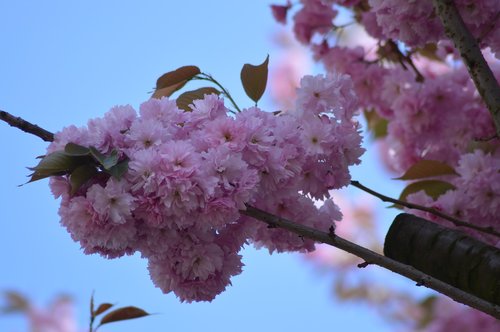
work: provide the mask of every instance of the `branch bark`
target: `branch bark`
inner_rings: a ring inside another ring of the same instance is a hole
[[[283,218],[278,217],[251,206],[247,206],[247,210],[239,212],[242,214],[264,222],[273,227],[277,227],[288,230],[300,236],[322,243],[328,244],[361,258],[368,264],[374,264],[385,268],[410,279],[416,282],[418,286],[425,286],[450,297],[456,301],[467,305],[490,315],[500,320],[500,307],[461,290],[428,275],[408,265],[403,264],[384,256],[337,236],[333,232],[327,233],[311,228]]]
[[[495,125],[497,137],[500,138],[500,87],[490,68],[484,58],[476,40],[466,26],[455,5],[453,0],[433,0],[433,4],[436,12],[443,24],[446,35],[453,41],[455,46],[459,51],[473,81],[478,91],[492,116]]]
[[[47,142],[50,142],[54,140],[54,134],[42,128],[23,119],[19,117],[16,117],[0,109],[0,120],[2,120],[9,124],[10,126],[15,127],[27,133],[33,134],[38,137]]]

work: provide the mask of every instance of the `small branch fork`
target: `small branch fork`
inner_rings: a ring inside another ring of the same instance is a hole
[[[352,180],[351,185],[360,189],[376,197],[385,202],[388,202],[403,206],[408,208],[422,211],[427,212],[434,215],[449,221],[457,226],[469,228],[487,234],[495,236],[500,238],[500,232],[495,230],[493,227],[481,227],[445,214],[435,209],[399,200],[386,196],[375,191],[363,185],[359,181]]]
[[[418,286],[425,286],[448,296],[456,301],[467,305],[490,315],[500,320],[500,306],[495,305],[432,277],[410,266],[401,263],[379,254],[335,235],[333,226],[327,233],[322,231],[302,225],[298,223],[281,218],[251,206],[247,206],[247,209],[240,211],[240,213],[258,220],[267,223],[270,228],[278,227],[292,232],[303,238],[307,238],[317,242],[328,244],[342,250],[350,253],[365,260],[357,266],[363,268],[372,264],[380,266],[415,281]],[[54,136],[53,134],[38,126],[32,124],[20,118],[11,115],[4,111],[0,111],[0,119],[17,128],[39,137],[45,141],[52,141]]]
[[[447,36],[453,41],[455,46],[459,51],[473,81],[477,89],[493,118],[496,130],[497,137],[500,137],[500,87],[483,56],[476,40],[466,26],[455,5],[453,0],[432,0],[436,13],[440,18],[442,22]]]

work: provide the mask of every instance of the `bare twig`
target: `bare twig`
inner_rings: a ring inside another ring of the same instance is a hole
[[[423,211],[434,215],[449,221],[455,225],[460,227],[464,227],[472,229],[487,234],[495,236],[500,238],[500,232],[495,230],[493,227],[483,227],[476,225],[470,223],[448,215],[439,211],[435,209],[408,202],[403,201],[386,196],[375,191],[363,185],[358,181],[352,180],[351,185],[360,189],[378,198],[383,201],[392,203],[412,209]]]
[[[500,307],[461,290],[428,275],[408,265],[403,264],[344,239],[338,236],[334,236],[327,232],[323,232],[271,214],[251,206],[247,206],[246,211],[239,211],[243,214],[277,227],[288,230],[302,237],[333,246],[363,259],[370,264],[374,264],[385,268],[415,281],[418,286],[425,286],[448,296],[458,302],[462,303],[486,313],[500,320]]]
[[[50,132],[19,117],[16,117],[4,111],[0,110],[0,120],[3,120],[11,126],[18,128],[25,132],[32,134],[40,138],[45,141],[49,142],[53,141],[54,137],[53,133]]]
[[[463,60],[476,87],[492,116],[495,125],[497,136],[500,136],[500,87],[483,56],[475,38],[470,32],[466,26],[455,5],[453,0],[433,0],[434,7],[443,24],[447,36],[453,41],[455,46],[459,51]]]

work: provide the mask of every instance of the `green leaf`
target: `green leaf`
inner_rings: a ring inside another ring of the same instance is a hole
[[[96,316],[102,313],[103,313],[109,309],[113,306],[113,304],[107,303],[103,303],[98,306],[97,310],[95,310],[94,315]]]
[[[431,160],[421,160],[412,166],[400,177],[395,179],[404,180],[411,180],[432,177],[446,175],[456,175],[455,170],[450,166],[445,163],[439,161]]]
[[[108,170],[112,167],[116,165],[119,159],[118,153],[116,150],[112,150],[112,152],[108,155],[103,154],[101,153],[95,148],[91,146],[89,149],[91,154],[95,159],[98,163],[104,167],[104,169]]]
[[[67,143],[64,150],[65,154],[66,154],[70,156],[87,156],[91,153],[90,152],[89,148],[73,143]]]
[[[127,159],[126,159],[108,169],[107,172],[108,173],[112,176],[118,180],[120,180],[123,175],[125,174],[128,169],[128,164],[129,160]]]
[[[456,187],[450,183],[444,181],[436,180],[424,180],[422,181],[414,182],[405,187],[400,196],[398,200],[406,201],[407,196],[413,193],[420,192],[418,191],[424,190],[427,195],[431,197],[435,200],[440,196],[446,192],[446,191],[456,189]]]
[[[190,80],[195,76],[201,73],[200,69],[195,66],[184,66],[172,71],[164,74],[157,80],[155,92],[153,93],[152,98],[160,99],[162,97],[168,97],[181,88]]]
[[[373,135],[373,138],[376,139],[382,138],[387,136],[388,120],[381,117],[376,111],[372,110],[366,110],[368,109],[364,110],[364,115],[369,129]]]
[[[265,90],[267,84],[269,55],[268,55],[265,60],[262,64],[256,66],[249,64],[244,65],[241,71],[241,80],[245,91],[248,97],[250,97],[256,104],[262,96]]]
[[[95,166],[91,164],[85,164],[78,167],[73,171],[72,171],[70,175],[71,195],[75,194],[82,185],[95,176],[98,172]]]
[[[211,87],[204,87],[192,91],[188,91],[181,94],[176,100],[177,106],[178,108],[188,112],[193,111],[189,106],[193,103],[194,100],[203,99],[206,95],[211,94],[215,94],[219,95],[221,92],[215,88]]]
[[[28,183],[52,176],[68,174],[69,173],[79,166],[88,161],[86,158],[75,156],[71,156],[62,151],[57,151],[43,157],[37,166],[28,169],[32,170],[33,172],[30,179]]]
[[[137,318],[138,318],[150,315],[145,311],[137,307],[129,306],[130,307],[125,307],[114,310],[104,316],[101,320],[99,326],[109,323],[114,322]]]

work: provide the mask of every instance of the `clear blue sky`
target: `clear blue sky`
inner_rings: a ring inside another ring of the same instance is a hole
[[[239,83],[239,72],[243,63],[260,63],[268,53],[273,62],[273,48],[269,38],[276,25],[271,17],[267,1],[214,0],[210,1],[117,1],[21,1],[0,1],[0,108],[54,132],[69,124],[84,125],[89,118],[100,116],[115,104],[130,104],[135,107],[146,100],[159,75],[182,65],[196,65],[214,76],[230,90],[242,106],[250,105]],[[330,278],[319,275],[297,255],[284,254],[270,256],[266,251],[244,250],[244,274],[233,278],[233,286],[210,303],[180,304],[173,294],[164,295],[150,282],[145,261],[136,256],[110,261],[97,256],[85,256],[58,222],[58,202],[51,196],[46,180],[20,187],[29,172],[25,167],[34,165],[36,156],[44,154],[46,142],[0,123],[0,145],[2,153],[0,165],[1,228],[0,237],[0,290],[15,289],[27,294],[40,305],[47,304],[57,293],[66,293],[75,297],[80,325],[87,326],[88,298],[94,289],[97,301],[107,301],[123,305],[135,305],[160,314],[146,318],[103,327],[101,331],[323,331],[348,329],[352,331],[387,331],[392,330],[366,308],[352,305],[337,305],[331,296]],[[367,164],[355,170],[356,178],[380,188],[388,178],[368,157]],[[0,331],[25,331],[26,327],[19,318],[0,317]],[[386,192],[395,194],[395,187],[384,187]],[[370,273],[371,267],[358,273]]]

